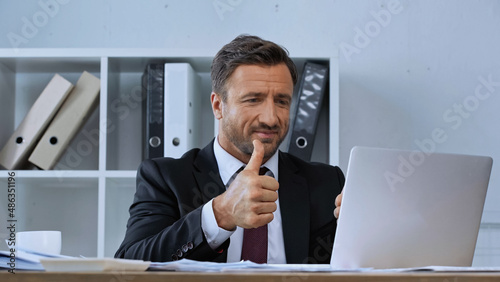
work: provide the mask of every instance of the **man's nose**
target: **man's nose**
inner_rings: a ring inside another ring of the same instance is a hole
[[[268,125],[269,127],[273,127],[277,125],[278,121],[276,106],[273,100],[267,99],[263,105],[261,109],[261,111],[259,115],[259,122]]]

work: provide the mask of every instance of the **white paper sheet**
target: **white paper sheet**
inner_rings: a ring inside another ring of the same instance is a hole
[[[331,268],[329,264],[259,264],[248,261],[243,261],[231,263],[223,263],[196,261],[187,259],[183,259],[178,261],[158,263],[151,263],[149,270],[172,271],[208,272],[236,272],[240,271],[251,272],[335,272],[340,271],[357,272],[367,270],[365,269],[335,270]]]
[[[186,259],[170,262],[155,262],[151,263],[149,270],[158,271],[173,271],[196,272],[346,272],[383,273],[406,272],[422,272],[426,271],[431,272],[500,272],[500,267],[464,267],[442,266],[432,266],[409,268],[385,269],[362,268],[358,269],[333,269],[329,264],[259,264],[248,261],[244,261],[231,263],[222,263],[197,261]]]

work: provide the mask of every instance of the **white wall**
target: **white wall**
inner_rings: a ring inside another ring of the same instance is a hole
[[[25,1],[0,1],[0,48],[53,47],[138,47],[208,49],[214,52],[237,35],[243,33],[255,34],[286,46],[292,52],[327,53],[340,46],[340,150],[340,166],[346,170],[350,148],[355,145],[418,149],[417,143],[430,138],[437,127],[446,133],[446,141],[435,144],[434,151],[486,155],[494,157],[494,163],[483,222],[500,223],[500,167],[495,162],[500,159],[500,110],[500,35],[500,1],[384,1],[275,0],[137,1],[108,0],[58,1],[41,0],[41,3],[52,3],[52,13],[44,12],[47,8],[37,0]],[[484,87],[484,80],[494,81],[488,87]]]

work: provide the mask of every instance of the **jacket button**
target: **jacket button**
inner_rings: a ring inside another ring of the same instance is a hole
[[[183,255],[183,253],[179,248],[176,253],[176,254],[180,259]]]
[[[187,244],[184,244],[182,247],[182,250],[185,254],[189,249],[188,247]]]
[[[178,256],[175,254],[174,253],[171,257],[173,261],[175,261],[179,260]]]
[[[188,249],[193,249],[194,246],[192,242],[189,242],[185,245],[187,245]]]

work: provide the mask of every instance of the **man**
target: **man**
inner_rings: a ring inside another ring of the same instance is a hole
[[[190,150],[179,159],[163,158],[144,161],[139,168],[137,178],[137,189],[130,212],[125,238],[115,257],[158,261],[168,261],[184,258],[207,261],[228,262],[244,259],[266,263],[329,263],[336,226],[334,215],[336,197],[339,206],[344,177],[339,168],[323,164],[305,162],[277,149],[289,130],[289,116],[294,84],[298,80],[295,66],[285,50],[274,43],[252,36],[239,36],[220,50],[214,58],[211,71],[212,83],[211,103],[214,115],[219,121],[219,134],[206,148]],[[266,173],[260,173],[261,167],[265,167]]]

